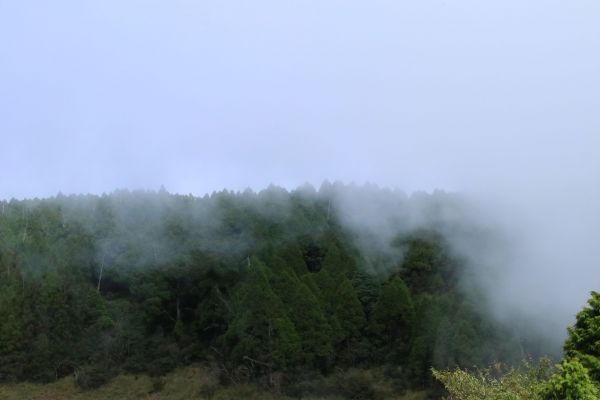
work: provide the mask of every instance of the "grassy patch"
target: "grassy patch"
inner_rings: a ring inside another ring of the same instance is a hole
[[[0,400],[136,400],[140,399],[153,400],[187,400],[191,399],[206,400],[293,400],[289,397],[279,396],[264,391],[253,385],[240,385],[225,387],[219,385],[217,377],[205,367],[198,366],[178,369],[163,377],[155,378],[143,375],[119,375],[103,386],[97,389],[83,391],[77,387],[72,376],[50,384],[36,384],[24,383],[0,385]],[[404,400],[424,400],[428,398],[426,392],[412,393],[401,396],[394,395],[385,387],[384,383],[371,376],[372,372],[363,372],[373,380],[380,393],[385,393],[383,399]],[[304,400],[344,400],[343,396],[329,396],[327,397],[303,397]],[[356,378],[357,371],[349,373],[348,378]]]

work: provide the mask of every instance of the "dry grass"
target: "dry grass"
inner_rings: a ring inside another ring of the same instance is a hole
[[[242,385],[227,387],[218,386],[216,377],[206,368],[198,366],[178,369],[163,378],[153,378],[143,375],[121,375],[115,378],[108,384],[98,389],[86,391],[80,390],[75,384],[71,376],[50,384],[35,384],[25,383],[0,385],[0,400],[135,400],[139,399],[154,400],[188,400],[192,399],[203,400],[290,400],[292,399],[262,391],[251,385]],[[389,397],[395,400],[427,400],[426,392],[408,394],[402,397]],[[326,400],[340,400],[342,397],[331,397]],[[305,399],[306,400],[325,400],[321,398]],[[158,382],[161,390],[156,391]]]
[[[76,387],[72,377],[68,377],[54,383],[42,385],[25,383],[4,385],[0,386],[0,400],[98,400],[102,399],[119,400],[129,400],[138,399],[159,400],[164,399],[174,400],[201,399],[200,395],[202,387],[206,385],[214,384],[212,376],[204,369],[199,367],[189,367],[177,370],[163,378],[164,386],[160,391],[153,393],[155,379],[142,375],[121,375],[115,378],[108,384],[96,390],[83,391]]]

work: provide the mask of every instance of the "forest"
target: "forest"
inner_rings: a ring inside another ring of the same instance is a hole
[[[595,293],[569,333],[562,365],[551,367],[563,354],[516,317],[512,325],[498,322],[488,311],[486,294],[471,277],[473,265],[452,246],[452,233],[468,234],[482,244],[495,236],[461,214],[468,207],[459,196],[443,192],[406,194],[386,189],[325,183],[318,190],[308,185],[290,191],[273,185],[261,191],[220,191],[201,197],[168,193],[164,188],[156,192],[120,190],[104,195],[64,195],[43,199],[0,201],[0,383],[51,383],[71,376],[79,391],[102,387],[121,374],[137,374],[152,377],[154,391],[161,391],[163,377],[182,367],[201,365],[215,375],[218,387],[252,384],[267,393],[296,398],[338,396],[351,399],[383,398],[418,392],[431,399],[447,396],[451,399],[596,398],[599,379],[600,299]],[[370,377],[376,375],[390,384],[391,393],[382,393]],[[198,398],[211,398],[214,388],[204,387]],[[448,219],[448,209],[456,213]]]

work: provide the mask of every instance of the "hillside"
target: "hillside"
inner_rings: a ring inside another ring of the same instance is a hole
[[[222,384],[252,384],[276,393],[311,394],[311,382],[354,368],[379,368],[400,394],[403,390],[438,390],[429,368],[469,367],[497,362],[512,364],[550,351],[543,340],[518,327],[499,324],[487,314],[485,293],[470,279],[472,266],[453,248],[450,234],[468,236],[476,246],[494,237],[467,217],[466,206],[458,196],[441,192],[408,196],[385,189],[325,184],[318,190],[306,186],[290,192],[274,186],[260,192],[220,192],[201,197],[155,192],[118,191],[107,195],[58,196],[54,198],[1,202],[0,218],[0,377],[1,381],[60,382],[47,388],[65,388],[64,377],[73,377],[81,390],[101,387],[122,374],[144,374],[159,378],[178,368],[200,363],[209,368]]]

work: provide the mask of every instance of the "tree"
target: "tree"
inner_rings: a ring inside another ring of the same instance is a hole
[[[25,329],[24,300],[24,295],[21,285],[21,280],[18,270],[12,269],[1,277],[0,284],[0,326],[0,379],[4,380],[10,378],[21,378],[23,366],[27,359],[27,338]]]
[[[336,279],[341,276],[349,276],[354,271],[355,267],[347,255],[342,252],[336,243],[330,243],[327,247],[327,252],[324,258],[323,263],[322,270],[326,272]]]
[[[408,349],[414,317],[414,308],[410,294],[406,285],[400,277],[394,277],[387,283],[383,287],[378,300],[373,310],[371,330],[383,341],[382,345],[386,348],[385,352],[392,358],[397,358],[405,353]]]
[[[449,393],[447,400],[540,400],[540,391],[543,390],[550,366],[549,360],[543,359],[538,364],[532,365],[525,363],[520,369],[510,368],[504,372],[499,364],[491,368],[469,371],[458,368],[451,371],[440,371],[432,369],[433,376],[441,382]]]
[[[596,377],[599,370],[598,345],[600,341],[600,294],[593,291],[587,305],[577,316],[575,326],[568,328],[569,335],[565,343],[565,358],[557,365],[554,373],[549,377],[548,361],[544,360],[535,368],[527,367],[523,370],[511,369],[507,372],[490,369],[471,372],[458,368],[452,371],[433,371],[435,378],[442,382],[450,394],[452,400],[499,399],[582,400],[595,400],[600,398],[600,386]]]
[[[542,396],[544,400],[596,400],[600,397],[600,392],[597,385],[591,379],[588,371],[577,358],[563,360],[561,364],[557,366],[557,371],[549,380],[542,390]]]
[[[346,338],[349,339],[358,336],[361,330],[364,326],[366,322],[365,315],[355,289],[349,279],[344,277],[338,285],[336,291],[336,298],[339,300],[335,306],[336,310],[336,314],[340,322]]]
[[[234,293],[235,300],[234,305],[233,318],[225,335],[225,340],[231,351],[232,357],[239,362],[248,362],[258,372],[265,370],[270,375],[273,370],[284,370],[289,364],[293,364],[301,357],[301,341],[294,325],[288,316],[281,300],[274,292],[271,287],[268,278],[269,272],[266,266],[254,257],[251,261],[251,267],[247,274]]]
[[[284,304],[288,314],[301,338],[303,362],[308,365],[321,365],[328,362],[333,356],[332,337],[332,330],[323,313],[323,308],[318,299],[304,283],[298,279],[292,271],[285,268],[274,272],[271,279],[273,288]]]
[[[577,314],[574,326],[568,328],[569,334],[564,347],[567,358],[577,358],[585,368],[589,370],[590,375],[594,381],[600,382],[600,347],[598,344],[600,341],[600,293],[593,291],[587,305]]]

